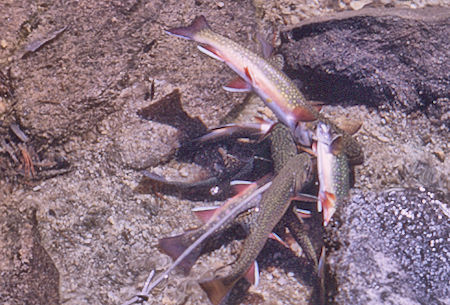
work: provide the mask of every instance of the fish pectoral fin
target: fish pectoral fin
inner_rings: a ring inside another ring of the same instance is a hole
[[[330,145],[330,150],[332,154],[336,156],[342,152],[344,148],[344,143],[343,138],[342,136],[338,136],[338,137],[334,139]]]
[[[322,207],[323,205],[323,213],[324,225],[326,226],[330,220],[336,209],[335,203],[336,201],[336,195],[325,191],[323,194],[323,196],[319,195],[319,199],[318,203],[320,200]]]
[[[231,190],[235,195],[232,197],[237,197],[242,195],[243,194],[251,187],[256,183],[254,182],[242,180],[233,180],[230,182]]]
[[[311,213],[311,211],[303,209],[295,208],[294,207],[294,212],[297,217],[301,222],[303,220],[301,219],[310,218],[312,216]]]
[[[278,242],[285,247],[289,249],[290,247],[280,236],[273,232],[269,234],[269,238]]]
[[[253,76],[252,76],[251,72],[248,67],[244,67],[244,71],[245,75],[248,79],[248,83],[252,86],[254,86],[255,85]]]
[[[259,282],[259,267],[257,261],[254,261],[247,271],[244,275],[244,277],[248,282],[256,287],[258,286]]]
[[[224,60],[216,49],[209,45],[198,45],[197,48],[203,53],[213,58],[222,62],[224,62]]]
[[[306,107],[300,107],[297,107],[292,110],[291,114],[297,121],[306,122],[315,121],[317,118],[317,113],[315,113]]]
[[[202,207],[194,208],[191,210],[194,214],[203,224],[207,223],[216,212],[218,208],[217,206],[208,207]]]
[[[224,87],[223,85],[223,89],[229,92],[250,92],[253,90],[252,89],[251,85],[242,78],[241,77],[237,77],[229,81]]]
[[[309,202],[313,203],[317,202],[318,199],[317,196],[312,195],[303,193],[299,193],[289,199],[292,201],[296,201]]]
[[[323,246],[321,251],[320,260],[319,258],[318,274],[319,278],[324,279],[325,263],[326,254],[326,250],[325,246]]]

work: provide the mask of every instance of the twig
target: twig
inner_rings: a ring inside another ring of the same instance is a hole
[[[140,302],[138,303],[143,303],[143,302],[148,300],[148,296],[150,291],[148,288],[155,273],[155,272],[156,271],[152,270],[149,275],[142,289],[140,294],[138,294],[128,301],[122,304],[123,305],[130,305]]]

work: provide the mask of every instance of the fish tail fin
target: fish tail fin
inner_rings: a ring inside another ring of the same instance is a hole
[[[329,222],[332,216],[336,210],[336,196],[333,194],[325,191],[324,193],[319,194],[319,199],[318,201],[323,209],[323,213],[324,225],[326,226]]]
[[[170,35],[173,35],[179,37],[191,40],[195,40],[195,34],[205,29],[209,29],[210,27],[207,22],[205,17],[203,15],[196,17],[190,25],[185,27],[181,27],[173,28],[165,31]]]
[[[174,260],[181,256],[189,246],[186,241],[185,237],[189,232],[176,236],[165,238],[159,240],[159,247],[164,253],[168,255]],[[179,266],[183,271],[186,275],[188,274],[200,255],[201,251],[201,247],[197,247],[183,259]]]
[[[229,284],[226,283],[226,278],[219,277],[221,278],[215,278],[211,280],[204,281],[199,283],[201,287],[205,292],[213,305],[218,305],[222,303],[222,302],[229,293],[233,287],[236,282],[235,280]]]

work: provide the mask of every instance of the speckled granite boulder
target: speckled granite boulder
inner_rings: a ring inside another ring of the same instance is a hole
[[[377,194],[356,191],[351,201],[340,210],[340,215],[331,228],[331,243],[334,247],[329,254],[328,260],[337,288],[334,298],[336,304],[401,304],[410,305],[414,304],[441,305],[450,303],[449,280],[450,269],[449,262],[449,239],[450,233],[448,204],[438,199],[439,195],[423,190],[410,190],[394,189]]]

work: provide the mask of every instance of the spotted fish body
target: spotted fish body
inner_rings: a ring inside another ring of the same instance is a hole
[[[253,90],[275,114],[280,121],[294,131],[299,121],[313,121],[317,119],[319,114],[305,99],[294,83],[285,74],[269,61],[258,55],[248,49],[229,39],[212,31],[206,21],[205,16],[198,16],[190,26],[171,29],[166,32],[169,34],[196,41],[200,44],[199,49],[203,52],[215,58],[224,62],[242,78],[242,82],[237,81],[227,87],[238,91]],[[245,88],[247,84],[251,88]]]
[[[259,210],[254,212],[255,218],[253,225],[250,228],[250,233],[244,242],[242,251],[238,259],[231,267],[231,272],[227,276],[214,278],[214,279],[201,282],[200,285],[214,305],[220,304],[237,281],[247,273],[258,255],[264,246],[269,235],[286,212],[290,204],[290,199],[311,177],[312,162],[310,157],[306,154],[295,154],[295,145],[289,130],[284,126],[279,124],[274,127],[271,135],[272,139],[271,144],[271,149],[279,163],[275,168],[276,175],[273,179],[270,187],[262,196],[261,202],[259,206]],[[277,150],[278,145],[288,146],[286,150]],[[290,138],[287,142],[283,134]]]
[[[349,162],[347,156],[342,150],[341,144],[342,140],[341,136],[334,136],[331,127],[324,123],[319,122],[316,133],[317,141],[317,148],[316,146],[319,184],[319,196],[318,207],[319,211],[323,209],[323,216],[325,225],[329,222],[338,205],[348,197],[350,186],[350,173]]]
[[[161,239],[159,242],[160,249],[175,260],[183,254],[187,257],[178,265],[187,275],[200,255],[202,249],[201,245],[193,250],[188,254],[185,253],[186,249],[200,237],[209,231],[209,234],[225,231],[236,224],[247,227],[251,217],[252,212],[246,211],[254,208],[261,199],[261,195],[254,195],[258,193],[258,188],[270,181],[270,175],[267,175],[256,182],[249,184],[239,193],[225,202],[222,206],[211,209],[198,209],[193,212],[205,222],[203,226],[186,232],[180,235]],[[210,228],[215,228],[217,222],[227,219],[218,229],[213,230]],[[254,196],[254,198],[243,205],[240,204],[249,196]],[[242,205],[239,209],[235,209],[238,205]]]

